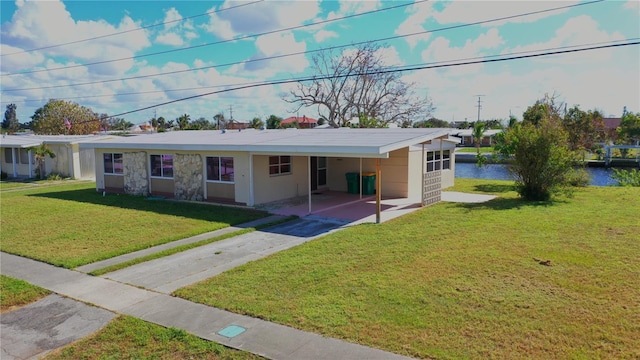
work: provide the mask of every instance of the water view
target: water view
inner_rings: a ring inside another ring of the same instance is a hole
[[[455,178],[476,178],[485,179],[508,180],[512,179],[510,174],[504,165],[494,164],[489,164],[482,167],[483,168],[478,168],[475,163],[455,163]],[[603,168],[586,168],[591,177],[591,185],[598,186],[604,186],[615,185],[616,183],[611,177],[612,171],[611,169]]]

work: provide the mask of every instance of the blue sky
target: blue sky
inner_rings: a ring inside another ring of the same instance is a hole
[[[232,84],[288,79],[313,75],[311,50],[394,37],[399,38],[382,42],[381,54],[388,65],[412,65],[509,54],[526,51],[541,52],[549,48],[594,44],[607,44],[640,38],[640,1],[607,1],[487,23],[431,32],[427,31],[582,3],[575,1],[464,1],[448,2],[418,1],[414,3],[398,1],[101,1],[9,1],[1,0],[1,101],[3,109],[9,103],[16,103],[19,121],[28,122],[36,109],[52,98],[74,101],[97,112],[112,115],[221,89]],[[507,118],[510,113],[520,117],[525,108],[547,93],[556,95],[569,106],[578,105],[584,109],[598,109],[611,116],[620,116],[624,105],[631,111],[640,111],[640,45],[634,45],[537,58],[414,71],[403,75],[419,94],[429,95],[436,108],[433,116],[446,120],[477,120],[477,95],[482,94],[481,119]],[[296,84],[286,84],[226,92],[160,106],[123,116],[132,123],[142,123],[157,114],[171,120],[186,112],[192,119],[209,118],[222,111],[228,118],[232,107],[234,120],[246,121],[275,114],[284,118],[295,114],[296,107],[282,100]],[[302,108],[297,114],[318,117],[318,108]],[[245,61],[293,53],[301,54],[271,60]],[[100,38],[62,46],[53,46],[94,37]],[[153,75],[176,71],[182,72],[161,76]],[[165,54],[142,56],[162,51],[170,51]],[[331,19],[336,21],[306,26]],[[154,74],[138,79],[122,79]],[[105,36],[126,30],[125,34]],[[190,50],[183,48],[207,44]]]

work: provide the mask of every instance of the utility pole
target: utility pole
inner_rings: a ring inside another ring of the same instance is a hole
[[[478,97],[478,102],[476,106],[478,109],[478,116],[477,120],[479,123],[480,119],[480,111],[482,106],[481,103],[481,97],[486,95],[478,94],[480,95],[473,95]]]

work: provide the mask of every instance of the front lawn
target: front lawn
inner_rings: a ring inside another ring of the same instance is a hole
[[[0,217],[1,235],[0,250],[64,267],[71,268],[187,237],[264,217],[267,213],[243,209],[174,201],[150,200],[136,196],[109,194],[105,196],[95,191],[95,184],[86,182],[71,182],[58,185],[4,192],[0,198]]]
[[[584,358],[640,358],[638,339],[640,332],[640,216],[640,188],[592,187],[578,190],[573,198],[550,202],[527,203],[517,199],[510,182],[464,179],[456,179],[456,191],[468,190],[500,196],[485,204],[441,203],[379,225],[370,224],[355,226],[232,270],[203,282],[177,291],[176,296],[334,337],[420,358]]]
[[[182,330],[171,328],[166,328],[127,316],[119,316],[104,328],[95,334],[49,354],[44,358],[49,360],[60,359],[84,359],[88,360],[97,359],[208,359],[213,360],[232,359],[237,360],[262,359],[262,358],[247,352],[231,349],[219,344],[199,338]]]
[[[36,301],[50,294],[48,290],[32,285],[24,281],[0,274],[0,313],[11,311],[18,307],[24,306]]]

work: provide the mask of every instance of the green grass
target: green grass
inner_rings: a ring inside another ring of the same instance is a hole
[[[379,225],[370,224],[355,226],[232,270],[203,282],[177,291],[176,296],[307,330],[419,358],[541,358],[639,358],[640,350],[637,339],[640,332],[640,217],[640,188],[592,187],[578,190],[573,198],[552,202],[527,203],[518,199],[509,182],[463,179],[456,179],[457,186],[451,190],[498,194],[498,198],[483,204],[441,203]],[[551,266],[541,265],[549,259]]]
[[[3,192],[0,200],[1,250],[67,268],[71,268],[187,237],[264,217],[268,213],[236,208],[171,201],[151,201],[141,197],[110,194],[106,196],[96,192],[94,183],[82,182],[69,182],[58,185]]]
[[[49,291],[30,284],[24,281],[0,274],[0,314],[28,304],[38,300],[50,294]]]
[[[477,151],[475,147],[459,147],[455,149],[456,153],[474,153],[474,155]],[[480,149],[481,153],[493,153],[494,149],[493,147],[481,147]]]
[[[95,334],[49,354],[44,358],[49,360],[60,359],[84,359],[88,360],[97,359],[209,359],[213,360],[224,359],[245,360],[262,358],[253,354],[228,348],[216,343],[201,339],[176,328],[166,328],[127,316],[119,316],[103,329]]]

